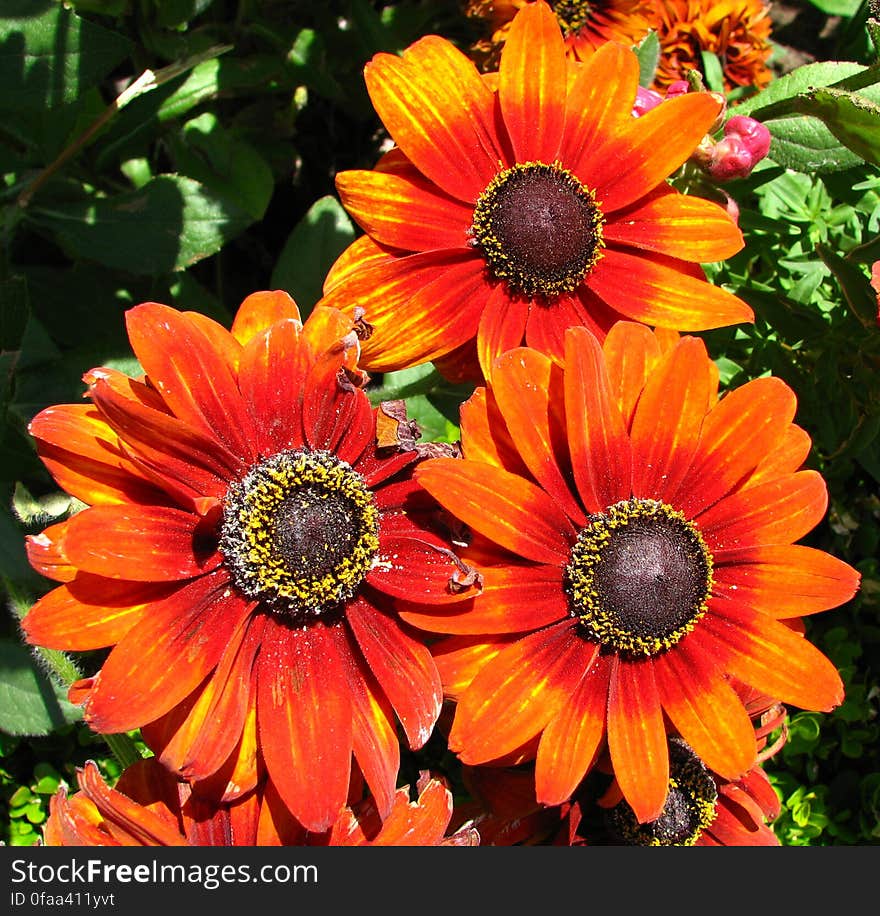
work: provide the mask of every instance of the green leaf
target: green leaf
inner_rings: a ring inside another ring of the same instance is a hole
[[[880,88],[877,84],[880,73],[855,63],[835,61],[806,64],[771,82],[767,88],[735,106],[731,113],[747,115],[765,123],[771,133],[771,145],[769,157],[782,166],[808,174],[823,174],[858,166],[864,161],[840,140],[818,116],[805,115],[800,109],[806,103],[801,100],[819,89],[843,82],[837,89],[854,89],[858,86],[859,96],[880,104]]]
[[[803,114],[819,118],[837,139],[863,159],[874,165],[880,165],[880,107],[865,96],[826,87],[817,89],[797,97],[797,108]]]
[[[846,260],[829,247],[821,244],[816,246],[816,251],[835,277],[852,312],[867,330],[876,333],[878,316],[877,297],[870,287],[869,280],[860,267]]]
[[[36,2],[25,0],[6,0],[4,17],[0,19],[0,109],[12,111],[48,109],[73,100],[104,77],[131,52],[132,46],[128,39],[78,16],[59,2]]]
[[[717,55],[713,52],[705,50],[701,50],[701,57],[706,87],[712,91],[722,93],[724,92],[724,76],[722,64]]]
[[[110,197],[58,204],[52,209],[34,207],[30,217],[45,228],[53,231],[72,257],[86,259],[136,274],[158,275],[183,269],[217,252],[224,244],[244,231],[253,221],[252,216],[235,201],[208,188],[193,179],[177,175],[159,175],[139,189]]]
[[[809,0],[812,6],[829,16],[837,16],[850,17],[854,16],[859,9],[862,0]]]
[[[62,726],[81,719],[81,709],[67,701],[64,690],[50,682],[49,678],[38,668],[30,651],[23,645],[11,639],[0,639],[0,729],[8,734],[33,736],[46,735]]]
[[[213,113],[206,113],[187,122],[178,136],[171,139],[171,145],[179,171],[225,197],[235,201],[257,221],[263,217],[274,189],[274,180],[272,172],[262,155],[249,144],[225,130]]]
[[[643,88],[650,87],[654,80],[660,56],[660,44],[656,31],[650,30],[645,36],[634,48],[639,64],[639,85]]]
[[[322,296],[324,280],[329,269],[342,252],[355,239],[355,229],[349,217],[339,202],[332,195],[326,195],[315,202],[288,236],[271,276],[272,288],[285,290],[294,298],[304,318]]]

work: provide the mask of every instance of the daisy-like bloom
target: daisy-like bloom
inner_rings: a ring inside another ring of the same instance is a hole
[[[265,291],[244,300],[230,331],[208,318],[150,302],[125,314],[130,342],[146,377],[133,379],[105,367],[86,374],[90,404],[53,406],[36,415],[30,427],[42,459],[60,486],[88,507],[28,540],[29,558],[37,570],[62,583],[36,603],[23,621],[24,636],[33,644],[73,651],[111,648],[98,673],[71,686],[70,699],[84,704],[84,720],[101,733],[119,733],[140,727],[148,744],[172,771],[227,800],[253,788],[264,767],[293,815],[310,830],[326,831],[347,799],[353,756],[385,816],[393,802],[399,763],[398,720],[412,749],[425,744],[442,705],[440,680],[429,651],[395,616],[394,597],[427,602],[457,601],[468,594],[457,558],[430,528],[430,500],[411,478],[418,451],[377,447],[375,411],[361,387],[367,377],[356,365],[360,320],[320,306],[303,322],[287,293]]]
[[[716,54],[722,67],[725,91],[740,87],[765,87],[774,76],[767,63],[772,51],[771,39],[772,23],[769,13],[769,4],[761,0],[659,0],[652,4],[654,17],[651,27],[656,31],[661,50],[654,81],[655,87],[664,88],[674,82],[685,78],[688,70],[702,71],[701,52],[707,51]]]
[[[567,54],[577,60],[585,60],[600,46],[610,40],[626,45],[634,45],[644,38],[651,27],[652,13],[651,4],[645,0],[601,0],[597,2],[582,0],[549,0],[548,4],[554,13],[564,35]],[[511,23],[518,11],[532,0],[466,0],[464,6],[465,16],[485,24],[488,35],[478,40],[471,48],[471,55],[482,72],[497,70],[501,50],[509,34]]]
[[[410,799],[409,787],[400,787],[394,794],[389,814],[382,820],[374,801],[368,797],[343,807],[329,829],[318,834],[307,831],[291,814],[269,782],[228,803],[206,801],[193,794],[191,785],[178,779],[154,757],[137,762],[125,770],[113,789],[107,786],[93,760],[76,772],[80,791],[69,797],[64,786],[50,799],[50,815],[44,827],[44,845],[51,846],[397,846],[480,845],[477,830],[467,825],[446,836],[453,809],[452,792],[438,779],[422,773],[415,800]]]
[[[700,339],[620,321],[601,344],[585,327],[567,331],[563,366],[530,348],[515,348],[496,360],[489,387],[479,387],[461,409],[462,458],[427,460],[415,476],[474,536],[463,556],[482,573],[482,592],[467,603],[435,612],[401,608],[403,618],[433,633],[455,634],[432,646],[447,696],[456,702],[448,746],[466,764],[503,764],[535,759],[537,799],[548,806],[566,801],[606,746],[621,791],[641,823],[658,818],[666,801],[669,779],[667,720],[708,767],[725,779],[737,780],[754,765],[758,748],[749,713],[728,678],[785,703],[827,712],[843,700],[842,680],[831,662],[788,622],[848,601],[858,588],[859,572],[824,551],[795,543],[821,521],[827,508],[827,487],[818,472],[799,469],[811,447],[808,434],[793,422],[797,402],[791,389],[778,378],[758,378],[718,398],[718,372]]]
[[[605,43],[585,64],[566,59],[562,34],[550,8],[541,0],[524,6],[513,21],[496,81],[481,77],[472,63],[448,41],[436,36],[423,37],[399,56],[379,53],[365,68],[366,83],[376,110],[397,145],[373,170],[340,172],[336,182],[343,204],[367,233],[345,250],[326,277],[324,304],[347,310],[369,303],[369,320],[376,332],[364,342],[361,360],[366,370],[387,371],[429,361],[462,361],[475,351],[484,375],[497,354],[523,344],[560,356],[565,328],[584,325],[601,337],[620,316],[677,330],[699,330],[754,320],[751,309],[733,294],[707,282],[700,264],[728,258],[742,248],[742,234],[724,210],[715,203],[678,192],[665,180],[690,157],[719,114],[720,102],[708,93],[696,92],[674,98],[636,118],[631,115],[638,85],[638,63],[634,52],[614,42]]]

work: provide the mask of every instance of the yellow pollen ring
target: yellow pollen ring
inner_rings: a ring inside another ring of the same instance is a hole
[[[287,451],[278,454],[253,467],[241,481],[231,486],[225,500],[220,549],[237,585],[248,597],[261,600],[273,609],[314,616],[352,596],[371,567],[379,547],[379,510],[362,477],[344,462],[325,452]],[[283,537],[285,525],[318,527],[313,537],[298,536],[299,549],[291,555]],[[293,509],[284,514],[292,500]],[[339,519],[347,530],[340,531]]]

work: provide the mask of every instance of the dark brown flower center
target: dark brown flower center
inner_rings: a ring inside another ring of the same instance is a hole
[[[220,547],[235,584],[244,594],[300,622],[316,617],[352,596],[371,567],[378,548],[379,514],[372,495],[361,477],[348,464],[327,453],[288,450],[275,455],[252,468],[242,480],[231,485],[225,497]]]
[[[588,637],[596,639],[606,647],[629,654],[651,656],[669,648],[691,630],[705,611],[712,584],[712,558],[698,530],[680,513],[654,500],[631,499],[612,506],[604,513],[592,516],[573,547],[566,571],[566,582],[571,614],[579,619]]]
[[[717,787],[710,772],[684,741],[674,737],[669,741],[670,761],[670,779],[667,800],[659,817],[653,822],[639,823],[629,805],[623,800],[605,814],[605,822],[612,844],[651,846],[687,846],[695,844],[704,830],[709,827],[716,817]]]
[[[475,245],[481,250],[495,279],[506,281],[512,290],[529,297],[551,298],[576,289],[590,271],[600,256],[603,245],[602,229],[604,218],[592,192],[573,175],[558,164],[548,165],[538,162],[519,163],[497,175],[478,199],[474,213],[472,230]]]

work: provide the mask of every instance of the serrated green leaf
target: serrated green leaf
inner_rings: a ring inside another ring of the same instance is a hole
[[[0,639],[0,729],[9,734],[33,736],[46,735],[64,725],[77,721],[81,718],[81,709],[67,701],[64,690],[51,682],[45,674],[39,670],[30,651],[23,645],[11,639]]]
[[[330,194],[317,200],[291,232],[286,241],[271,276],[272,288],[285,290],[294,298],[304,318],[321,297],[324,280],[329,269],[342,252],[355,239],[355,229],[349,217],[338,201]]]
[[[639,85],[644,88],[650,87],[654,80],[660,56],[660,44],[656,31],[650,30],[645,36],[634,48],[639,64]]]
[[[0,109],[7,111],[50,109],[57,105],[75,100],[83,90],[89,88],[104,77],[131,52],[132,44],[127,38],[80,17],[60,3],[19,0],[7,0],[3,16],[0,20]]]
[[[853,152],[817,117],[803,114],[799,109],[801,97],[832,84],[854,80],[867,83],[858,90],[860,95],[872,102],[880,103],[880,88],[877,84],[880,75],[861,65],[845,61],[808,63],[771,82],[767,88],[735,106],[731,113],[751,116],[765,124],[771,132],[770,158],[781,166],[808,174],[824,174],[851,168],[860,164],[864,160]]]
[[[825,87],[798,96],[796,100],[798,110],[803,114],[819,118],[837,139],[863,159],[875,165],[880,165],[880,107],[863,95]]]
[[[215,192],[194,180],[180,175],[159,175],[139,189],[115,196],[57,205],[51,209],[34,207],[30,217],[43,227],[54,232],[71,255],[137,274],[160,275],[183,269],[217,252],[227,242],[238,235],[253,222],[253,217],[235,201]]]

